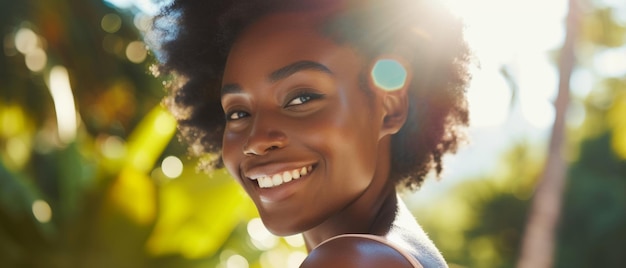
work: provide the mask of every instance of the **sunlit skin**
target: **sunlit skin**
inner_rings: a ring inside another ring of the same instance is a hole
[[[406,88],[392,92],[376,89],[363,89],[358,75],[372,66],[374,62],[366,62],[352,47],[339,45],[319,32],[318,27],[323,16],[330,11],[317,12],[279,13],[267,15],[248,27],[236,40],[230,51],[223,76],[222,103],[227,120],[223,141],[223,158],[226,167],[253,200],[266,227],[276,235],[303,233],[307,249],[312,251],[302,267],[371,267],[383,263],[388,267],[411,267],[401,256],[369,241],[342,240],[316,248],[321,242],[338,235],[348,233],[363,233],[384,236],[403,245],[419,245],[420,229],[395,193],[395,185],[389,180],[391,136],[399,130],[405,122],[407,111]],[[260,188],[258,181],[259,177],[298,170],[311,167],[304,177],[270,188]],[[337,259],[336,251],[370,243],[374,252],[348,251],[352,260]],[[407,252],[416,249],[406,247]]]

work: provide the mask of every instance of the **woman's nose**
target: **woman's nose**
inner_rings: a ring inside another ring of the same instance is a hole
[[[243,147],[243,153],[250,156],[257,155],[264,155],[270,151],[283,148],[287,145],[288,141],[286,134],[282,131],[276,121],[276,118],[271,118],[271,116],[267,116],[264,118],[257,116],[254,121],[247,140]]]

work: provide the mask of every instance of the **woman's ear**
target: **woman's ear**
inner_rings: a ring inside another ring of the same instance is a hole
[[[376,58],[372,61],[368,78],[369,86],[375,91],[377,96],[379,96],[382,103],[383,115],[383,122],[380,137],[397,133],[402,127],[406,121],[408,114],[408,107],[409,103],[407,90],[411,83],[411,72],[410,65],[400,58],[393,56],[381,56]]]

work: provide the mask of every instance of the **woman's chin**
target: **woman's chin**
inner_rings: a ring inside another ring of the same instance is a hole
[[[280,237],[295,235],[303,232],[307,229],[300,224],[299,225],[300,221],[282,219],[272,216],[268,216],[264,218],[261,214],[261,218],[267,230],[273,234],[277,236],[282,236]]]

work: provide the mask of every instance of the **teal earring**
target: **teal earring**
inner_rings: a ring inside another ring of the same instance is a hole
[[[377,61],[372,70],[371,73],[372,78],[376,86],[384,90],[388,91],[392,91],[397,90],[401,88],[405,85],[407,76],[407,72],[403,65],[399,62],[395,60],[389,59],[381,59]]]

